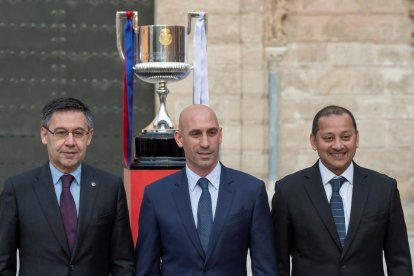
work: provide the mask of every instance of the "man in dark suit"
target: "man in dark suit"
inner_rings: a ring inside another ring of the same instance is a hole
[[[60,98],[47,103],[42,111],[41,134],[42,143],[46,145],[49,158],[49,163],[6,180],[0,203],[0,275],[16,275],[16,251],[19,250],[19,275],[80,275],[134,275],[134,252],[125,192],[121,178],[82,163],[85,157],[87,147],[91,142],[93,134],[93,120],[90,110],[79,100],[71,98]]]
[[[219,126],[215,113],[208,107],[203,105],[191,105],[183,110],[179,119],[179,130],[175,132],[175,138],[178,145],[184,149],[186,160],[186,167],[178,172],[147,186],[144,193],[139,221],[139,229],[136,252],[136,275],[192,276],[201,275],[227,276],[232,275],[242,276],[247,274],[246,261],[249,248],[253,275],[277,276],[275,249],[273,231],[267,195],[263,181],[245,173],[225,167],[219,161],[219,149],[222,139],[222,130]]]
[[[358,166],[353,160],[359,140],[359,135],[354,117],[349,110],[336,106],[328,106],[319,111],[314,118],[310,140],[311,147],[317,151],[320,158],[313,166],[290,175],[276,182],[275,193],[272,202],[272,216],[276,231],[276,240],[278,256],[278,266],[280,275],[290,275],[290,256],[292,260],[292,276],[377,276],[384,275],[383,264],[383,252],[387,266],[388,276],[413,276],[412,266],[406,228],[396,180],[374,171]]]

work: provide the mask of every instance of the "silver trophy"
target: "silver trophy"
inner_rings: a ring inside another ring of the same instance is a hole
[[[167,82],[179,81],[187,77],[191,71],[191,67],[187,60],[187,41],[186,28],[183,26],[159,25],[139,26],[140,44],[140,58],[138,62],[134,67],[135,75],[144,82],[155,83],[159,85],[156,91],[159,97],[160,103],[159,111],[152,123],[145,128],[142,132],[170,132],[176,130],[176,126],[169,117],[166,107],[166,99],[169,92],[167,86]]]
[[[193,17],[199,17],[201,13],[192,12],[188,14],[188,27],[172,25],[151,25],[134,27],[137,39],[136,48],[134,72],[139,79],[145,82],[158,84],[156,91],[159,97],[160,104],[158,113],[152,122],[145,128],[141,132],[135,140],[135,145],[137,162],[142,165],[155,166],[157,162],[168,165],[170,160],[174,164],[179,158],[179,163],[185,162],[182,149],[177,146],[174,139],[174,131],[177,127],[170,117],[167,110],[166,103],[166,99],[169,92],[167,86],[167,82],[172,82],[179,81],[185,78],[190,74],[192,67],[188,62],[187,53],[187,37],[191,32],[191,22]],[[126,12],[117,12],[116,18],[117,46],[119,54],[124,60],[122,42],[122,18],[126,18]],[[207,21],[207,15],[204,15],[204,20]]]

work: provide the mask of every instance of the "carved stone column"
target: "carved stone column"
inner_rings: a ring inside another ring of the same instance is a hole
[[[286,0],[265,0],[266,13],[265,16],[265,40],[266,52],[268,88],[268,134],[269,158],[268,162],[269,168],[269,182],[271,187],[278,178],[279,156],[278,126],[279,124],[279,113],[280,76],[278,72],[279,65],[283,58],[288,40],[283,23],[288,14],[287,4]]]
[[[274,183],[279,177],[278,173],[279,161],[279,137],[278,133],[279,117],[279,111],[280,103],[279,105],[280,83],[280,77],[277,70],[279,62],[281,61],[286,50],[286,47],[266,47],[266,55],[268,70],[268,74],[267,76],[268,82],[268,138],[269,158],[268,162],[269,168],[269,172],[268,177],[270,183]]]
[[[409,11],[409,15],[413,21],[414,19],[414,0],[411,0],[411,2]],[[414,31],[412,32],[411,33],[411,43],[414,47]]]
[[[266,19],[265,25],[266,35],[265,41],[265,45],[270,46],[283,46],[287,44],[287,36],[284,28],[283,23],[288,13],[287,4],[286,0],[266,0],[265,4],[266,10],[265,20]]]

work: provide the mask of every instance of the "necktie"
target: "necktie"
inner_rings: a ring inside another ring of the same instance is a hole
[[[329,182],[332,186],[332,194],[330,202],[331,209],[334,220],[338,234],[342,247],[344,246],[346,235],[345,217],[344,214],[343,202],[339,192],[341,185],[347,180],[343,177],[338,177],[340,178],[334,178],[329,181]]]
[[[197,230],[203,248],[205,253],[207,251],[211,230],[213,222],[212,207],[211,196],[208,189],[209,181],[205,178],[200,178],[197,183],[202,189],[202,193],[198,203],[197,218],[198,218],[197,225]]]
[[[77,224],[77,217],[76,206],[72,195],[70,191],[70,186],[74,179],[73,175],[64,175],[61,177],[62,185],[62,192],[60,198],[60,210],[62,218],[70,252],[72,252],[76,236]]]

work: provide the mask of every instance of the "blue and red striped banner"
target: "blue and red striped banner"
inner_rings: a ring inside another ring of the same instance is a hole
[[[132,130],[133,112],[133,83],[134,73],[133,69],[134,63],[134,43],[133,18],[133,13],[129,11],[127,14],[127,18],[124,29],[124,58],[125,56],[124,65],[124,82],[123,105],[123,156],[125,167],[129,168],[131,161]]]

